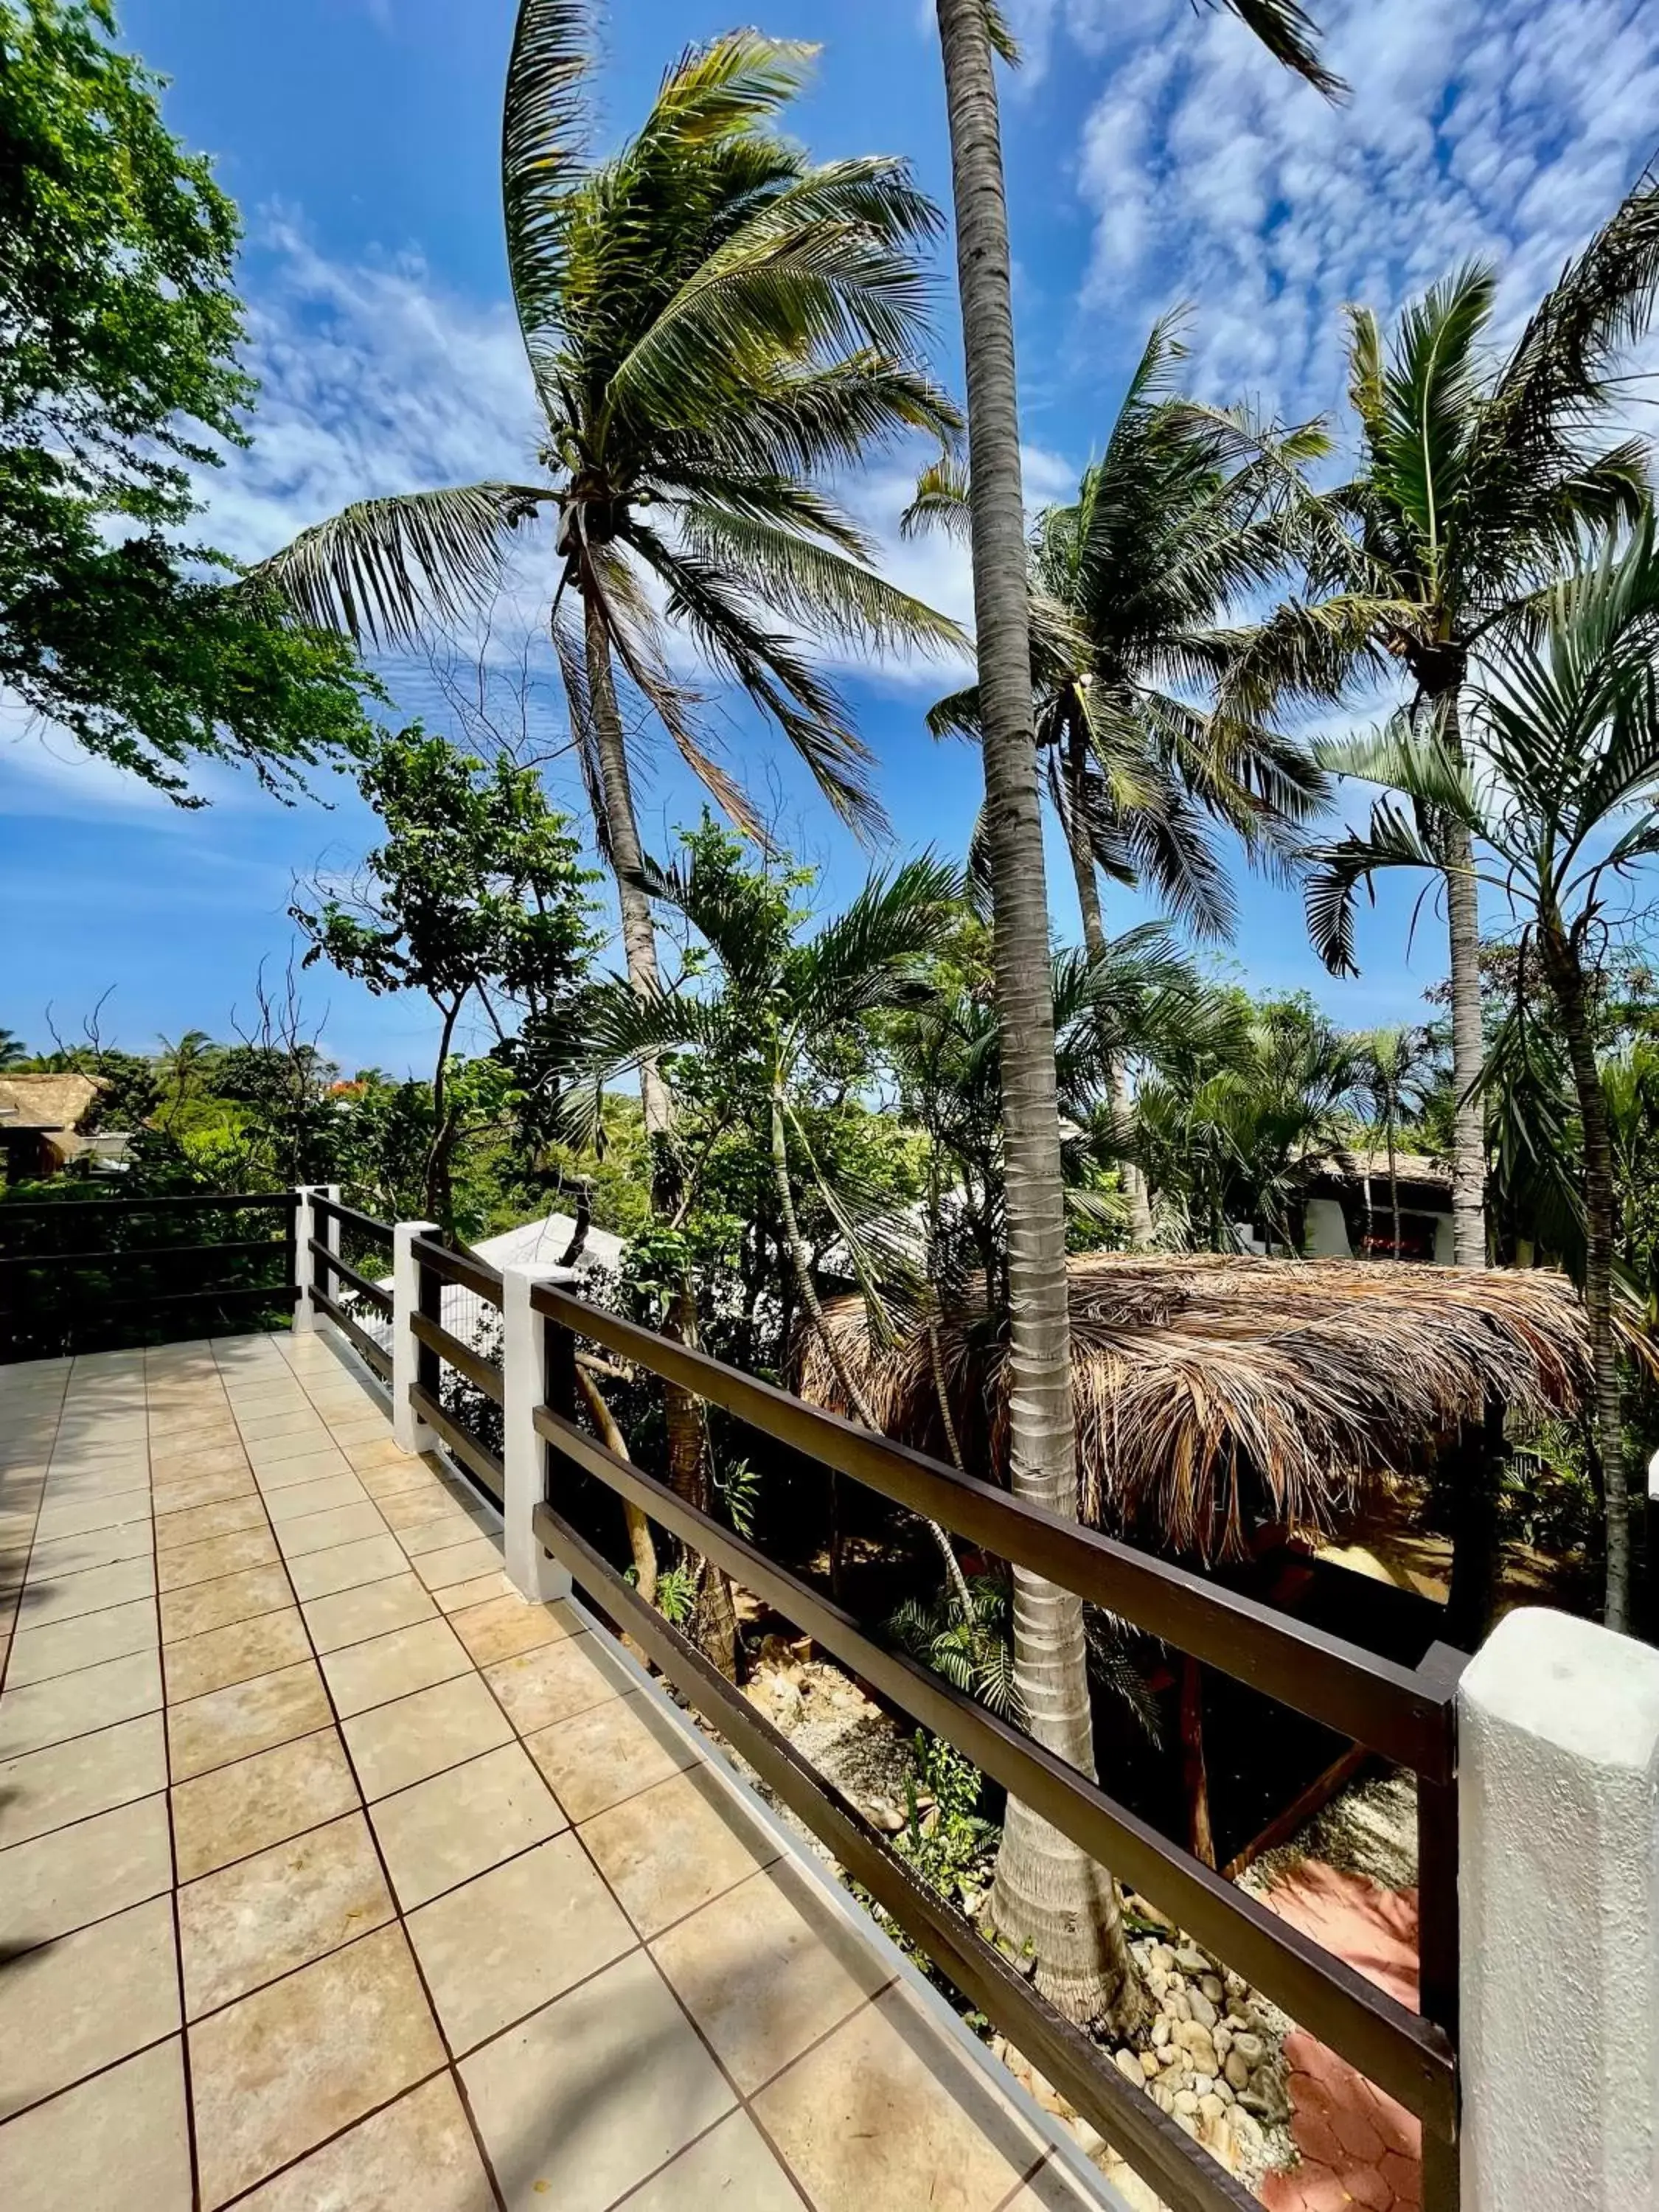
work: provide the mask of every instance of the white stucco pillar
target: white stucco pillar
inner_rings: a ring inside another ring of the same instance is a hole
[[[313,1256],[308,1249],[309,1241],[319,1234],[318,1218],[312,1206],[315,1186],[297,1186],[295,1194],[296,1200],[294,1214],[294,1278],[300,1288],[292,1310],[292,1333],[296,1335],[310,1334],[316,1329],[317,1316],[311,1299]]]
[[[568,1596],[572,1587],[569,1574],[549,1555],[532,1533],[532,1516],[544,1495],[545,1444],[534,1428],[533,1410],[549,1401],[550,1385],[546,1325],[530,1304],[532,1290],[538,1282],[573,1283],[574,1272],[564,1267],[507,1267],[502,1270],[503,1359],[503,1546],[505,1571],[522,1597],[544,1601]]]
[[[394,1438],[402,1452],[411,1454],[433,1449],[438,1440],[428,1425],[418,1419],[409,1401],[409,1389],[416,1378],[417,1345],[410,1327],[410,1317],[419,1308],[419,1273],[412,1248],[416,1239],[435,1231],[437,1224],[422,1220],[394,1224],[392,1335],[392,1410]]]
[[[1659,1651],[1592,1624],[1540,1608],[1509,1614],[1464,1673],[1459,1692],[1459,1758],[1463,2212],[1659,2212]]]

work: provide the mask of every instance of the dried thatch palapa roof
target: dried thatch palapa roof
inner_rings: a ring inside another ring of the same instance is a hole
[[[1577,1410],[1589,1386],[1588,1337],[1582,1309],[1566,1278],[1544,1270],[1463,1272],[1404,1263],[1261,1260],[1219,1255],[1097,1255],[1071,1262],[1071,1302],[1080,1507],[1086,1520],[1209,1558],[1242,1553],[1250,1528],[1265,1521],[1331,1533],[1365,1487],[1420,1470],[1441,1445],[1480,1419],[1489,1396],[1529,1416]],[[927,1332],[923,1326],[872,1354],[863,1300],[847,1297],[830,1309],[830,1325],[888,1434],[945,1458],[948,1454]],[[1006,1462],[1006,1341],[987,1323],[982,1283],[940,1322],[940,1352],[952,1413],[969,1470],[1004,1474]],[[849,1413],[823,1346],[809,1335],[803,1346],[799,1389],[812,1401]]]
[[[0,1128],[53,1131],[75,1129],[105,1085],[101,1079],[71,1073],[0,1076]]]

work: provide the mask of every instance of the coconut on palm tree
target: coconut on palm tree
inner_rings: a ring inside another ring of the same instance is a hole
[[[1018,1496],[1072,1515],[1077,1508],[1062,1182],[1048,961],[1048,919],[1030,674],[1031,647],[1007,214],[994,64],[1014,52],[995,0],[936,0],[951,144],[968,404],[972,560],[986,792],[986,838],[994,899],[994,953],[1000,1023],[1010,1282],[1010,1481]],[[1109,1875],[1026,1807],[1011,1800],[996,1876],[996,1923],[1018,1947],[1030,1947],[1038,1984],[1075,2019],[1138,2013],[1140,2003]],[[1076,1597],[1018,1570],[1015,1572],[1014,1647],[1018,1699],[1034,1736],[1085,1774],[1094,1772],[1083,1607]],[[1329,90],[1336,88],[1318,62],[1296,0],[1229,0],[1229,4],[1282,61]]]
[[[1423,825],[1454,821],[1468,853],[1471,887],[1483,880],[1510,902],[1556,1004],[1573,1081],[1582,1131],[1585,1297],[1595,1378],[1593,1436],[1607,1504],[1607,1624],[1624,1629],[1630,1619],[1630,1530],[1612,1279],[1616,1220],[1610,1107],[1595,1047],[1591,1011],[1597,967],[1619,917],[1618,887],[1659,853],[1659,553],[1650,508],[1631,532],[1609,536],[1577,572],[1549,588],[1518,621],[1484,639],[1466,717],[1454,740],[1443,721],[1426,724],[1404,709],[1380,734],[1349,745],[1339,765],[1401,796],[1379,799],[1367,828],[1323,849],[1308,892],[1314,942],[1334,969],[1352,969],[1354,894],[1381,870],[1443,868],[1445,844]]]
[[[1648,173],[1539,306],[1513,347],[1500,356],[1491,348],[1498,281],[1492,268],[1472,263],[1406,308],[1389,343],[1373,313],[1352,310],[1348,385],[1363,442],[1359,473],[1325,499],[1331,527],[1313,574],[1328,595],[1313,605],[1285,606],[1263,634],[1273,666],[1301,653],[1311,679],[1338,686],[1345,668],[1398,665],[1411,683],[1413,707],[1455,757],[1470,662],[1485,636],[1574,562],[1581,528],[1632,516],[1644,495],[1647,455],[1638,441],[1608,435],[1620,392],[1616,369],[1626,347],[1648,326],[1659,290],[1659,177]],[[1484,1129],[1476,1089],[1481,1061],[1478,897],[1466,834],[1457,816],[1427,811],[1418,825],[1440,852],[1449,936],[1455,1120],[1453,1152],[1455,1259],[1464,1267],[1486,1264]]]

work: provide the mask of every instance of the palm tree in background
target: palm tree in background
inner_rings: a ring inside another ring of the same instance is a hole
[[[1659,178],[1649,172],[1540,305],[1507,356],[1490,350],[1498,279],[1492,267],[1471,263],[1406,308],[1389,343],[1370,310],[1352,311],[1348,388],[1363,441],[1360,472],[1325,499],[1331,526],[1314,574],[1323,600],[1285,606],[1263,632],[1274,664],[1301,653],[1311,686],[1338,690],[1345,667],[1400,665],[1412,683],[1413,708],[1455,757],[1462,748],[1461,720],[1470,661],[1484,639],[1576,561],[1582,529],[1633,517],[1645,495],[1649,457],[1638,440],[1607,441],[1606,426],[1622,391],[1617,368],[1626,348],[1648,327],[1659,284]],[[1479,900],[1467,834],[1455,811],[1438,816],[1426,801],[1417,826],[1440,854],[1449,936],[1455,1119],[1454,1221],[1456,1264],[1476,1267],[1486,1262],[1483,1113],[1477,1091],[1483,1054],[1479,975]]]
[[[18,1067],[30,1057],[23,1038],[7,1029],[0,1027],[0,1070]]]
[[[921,363],[928,292],[916,255],[938,230],[938,213],[899,160],[877,156],[817,164],[774,126],[802,84],[814,50],[743,30],[687,52],[669,70],[641,131],[609,160],[587,156],[594,11],[585,0],[522,0],[503,104],[502,169],[508,269],[543,423],[540,481],[473,484],[363,502],[307,532],[264,567],[308,622],[341,626],[371,647],[406,643],[431,622],[465,619],[501,580],[515,532],[546,508],[556,515],[552,624],[599,846],[617,880],[629,975],[642,991],[656,981],[656,945],[634,793],[639,760],[623,703],[636,699],[732,818],[752,828],[752,808],[716,757],[691,693],[671,670],[665,623],[684,632],[712,673],[740,686],[805,763],[837,814],[862,831],[879,826],[866,750],[800,634],[864,648],[961,647],[957,628],[878,575],[868,543],[826,484],[890,439],[918,429],[949,436],[956,415]],[[647,1065],[641,1079],[648,1133],[665,1138],[672,1109],[656,1067]]]
[[[936,0],[951,152],[968,402],[972,558],[986,790],[986,836],[994,897],[994,958],[1000,1022],[1010,1284],[1010,1481],[1018,1495],[1067,1516],[1077,1512],[1065,1219],[1048,944],[1048,918],[1031,690],[1031,646],[1007,216],[994,64],[1016,56],[994,0]],[[1038,1985],[1074,2020],[1141,2010],[1110,1875],[1028,1808],[1009,1801],[991,1914],[1016,1948],[1030,1948]],[[1089,1777],[1094,1770],[1083,1606],[1075,1595],[1016,1570],[1013,1644],[1018,1700],[1033,1736]],[[1307,18],[1294,0],[1227,0],[1279,58],[1329,92],[1337,87],[1316,60]]]
[[[1085,472],[1076,501],[1044,510],[1030,535],[1034,731],[1051,801],[1066,838],[1087,952],[1098,958],[1107,945],[1098,878],[1152,887],[1170,914],[1212,939],[1231,937],[1237,909],[1216,829],[1231,830],[1253,860],[1289,865],[1297,832],[1324,805],[1326,780],[1301,745],[1270,726],[1260,711],[1274,684],[1254,629],[1228,623],[1234,600],[1282,578],[1297,560],[1310,499],[1300,471],[1329,448],[1317,423],[1282,431],[1255,422],[1248,410],[1202,408],[1174,396],[1175,374],[1186,356],[1177,315],[1155,323],[1099,460]],[[924,473],[903,526],[966,529],[971,489],[961,465],[947,455]],[[979,735],[981,699],[975,684],[938,702],[927,718],[933,735]],[[1132,1157],[1122,1166],[1134,1243],[1150,1243],[1153,1225],[1146,1178]],[[1115,1066],[1117,1114],[1132,1121],[1127,1066]],[[1234,671],[1249,671],[1249,706],[1231,696]],[[1292,684],[1300,671],[1293,655],[1282,677]],[[1196,690],[1214,702],[1197,707],[1184,694]]]
[[[1436,1056],[1427,1033],[1422,1028],[1393,1024],[1370,1030],[1358,1040],[1359,1056],[1358,1083],[1360,1095],[1383,1127],[1388,1161],[1392,1233],[1391,1257],[1400,1257],[1401,1231],[1397,1157],[1400,1123],[1407,1114],[1420,1110],[1434,1073]],[[1369,1213],[1370,1176],[1366,1180]]]
[[[1519,622],[1486,637],[1465,729],[1401,711],[1382,732],[1349,745],[1339,765],[1400,795],[1380,798],[1367,828],[1323,849],[1308,892],[1313,938],[1334,969],[1352,971],[1354,895],[1382,869],[1443,869],[1443,821],[1456,823],[1471,875],[1504,895],[1522,921],[1522,958],[1535,955],[1559,1013],[1582,1127],[1585,1297],[1595,1378],[1593,1435],[1607,1508],[1607,1625],[1623,1630],[1630,1622],[1630,1525],[1612,1285],[1616,1224],[1613,1121],[1595,1042],[1593,1012],[1598,969],[1621,918],[1619,886],[1659,853],[1659,556],[1650,509],[1629,534],[1610,534],[1578,573],[1549,588]]]

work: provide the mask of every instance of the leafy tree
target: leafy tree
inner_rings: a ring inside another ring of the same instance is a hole
[[[491,767],[415,727],[398,734],[380,733],[362,754],[356,778],[361,794],[382,818],[386,840],[367,856],[356,894],[290,909],[312,941],[304,965],[324,959],[377,994],[416,989],[429,998],[441,1020],[432,1091],[433,1126],[423,1171],[426,1210],[448,1231],[455,1227],[452,1162],[467,1100],[450,1085],[450,1060],[458,1021],[473,1000],[504,1042],[507,1002],[518,1001],[543,1024],[556,1019],[582,973],[593,945],[588,884],[567,818],[550,809],[536,775],[501,757]]]
[[[0,1070],[18,1068],[30,1058],[27,1048],[21,1036],[9,1029],[0,1028]]]
[[[1443,867],[1443,848],[1429,824],[1452,820],[1465,842],[1471,879],[1489,881],[1522,915],[1522,945],[1536,958],[1555,1005],[1575,1091],[1582,1135],[1586,1242],[1584,1286],[1595,1383],[1593,1430],[1607,1516],[1606,1620],[1618,1629],[1630,1624],[1630,1526],[1612,1282],[1617,1222],[1613,1130],[1595,1042],[1595,979],[1621,914],[1613,902],[1619,884],[1659,852],[1659,554],[1649,509],[1623,538],[1612,535],[1577,574],[1539,596],[1527,622],[1487,635],[1466,734],[1404,710],[1379,734],[1346,746],[1335,764],[1400,794],[1378,799],[1367,830],[1324,848],[1308,896],[1314,941],[1335,969],[1352,969],[1353,896],[1380,869]]]
[[[1402,665],[1413,687],[1413,708],[1435,729],[1435,744],[1456,756],[1470,662],[1486,637],[1577,560],[1582,528],[1633,515],[1646,493],[1647,455],[1638,441],[1607,441],[1607,424],[1622,397],[1620,356],[1648,325],[1659,289],[1659,178],[1648,173],[1543,300],[1506,357],[1487,355],[1498,279],[1492,267],[1471,263],[1404,310],[1389,345],[1370,310],[1352,311],[1349,390],[1363,441],[1359,474],[1327,498],[1333,527],[1314,575],[1331,588],[1321,604],[1285,607],[1263,633],[1275,654],[1302,653],[1311,678],[1337,683],[1345,667]],[[1456,810],[1437,816],[1427,800],[1417,826],[1441,852],[1449,934],[1453,1068],[1458,1103],[1453,1152],[1455,1254],[1459,1266],[1486,1265],[1478,895],[1466,832]]]
[[[995,908],[996,1003],[1000,1021],[1011,1283],[1011,1481],[1018,1495],[1065,1515],[1077,1511],[1064,1208],[1048,969],[1048,910],[1031,690],[1031,618],[1027,588],[1009,238],[994,60],[1015,57],[995,0],[936,0],[951,143],[967,386],[976,647],[981,702],[988,849]],[[997,1924],[1035,1954],[1037,1984],[1074,2020],[1116,2012],[1127,2026],[1142,2008],[1111,1876],[1030,1809],[1011,1800],[996,1881]],[[1014,1638],[1018,1692],[1033,1735],[1086,1775],[1094,1771],[1082,1601],[1031,1575],[1016,1571]],[[1336,86],[1320,64],[1296,0],[1228,0],[1232,9],[1279,59],[1330,91]]]
[[[224,557],[179,540],[200,509],[189,472],[219,463],[222,446],[243,444],[252,385],[235,362],[243,323],[232,282],[238,218],[202,157],[185,153],[163,126],[155,77],[116,48],[109,0],[0,0],[0,683],[85,746],[190,804],[184,769],[193,756],[245,762],[267,783],[279,783],[361,728],[360,671],[338,638],[283,623],[267,590],[242,585]]]

